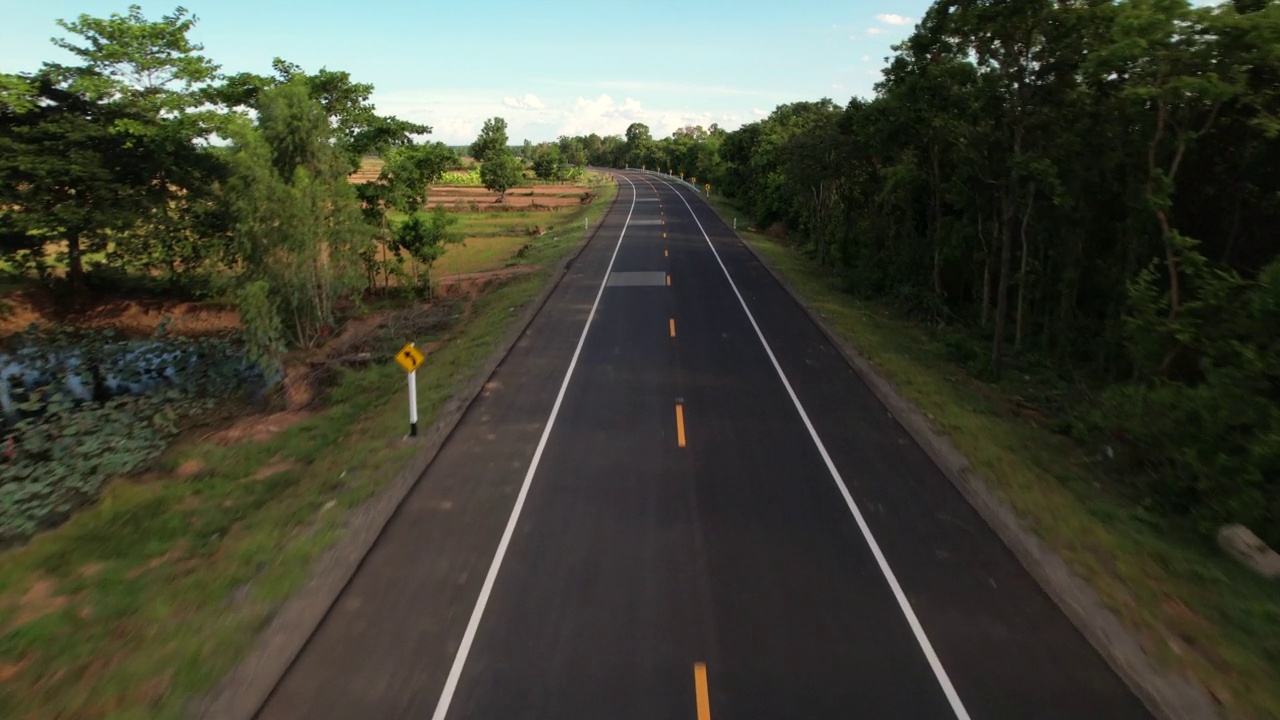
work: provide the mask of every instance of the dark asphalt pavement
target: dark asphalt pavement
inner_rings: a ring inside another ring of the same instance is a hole
[[[259,715],[263,720],[401,718],[517,718],[832,718],[1149,718],[1149,714],[862,382],[795,302],[694,193],[640,173],[621,173],[617,206],[429,468]],[[705,703],[699,703],[695,663],[706,663]]]

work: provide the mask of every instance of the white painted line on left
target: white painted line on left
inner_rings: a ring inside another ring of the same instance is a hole
[[[462,671],[518,520],[524,503],[581,352],[634,210],[636,200],[634,183],[620,174],[632,186],[633,199],[626,219],[565,375],[509,518],[486,576],[433,715],[433,720],[445,720]]]

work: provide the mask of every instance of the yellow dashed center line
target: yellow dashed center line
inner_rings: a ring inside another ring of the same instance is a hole
[[[669,274],[667,274],[666,277],[666,285],[669,286],[671,285],[671,278]]]
[[[670,337],[674,338],[676,335],[676,331],[675,322],[674,318],[669,318],[669,329]]]
[[[668,257],[668,250],[664,249],[664,257]]]
[[[697,710],[697,716],[698,720],[710,720],[709,692],[708,692],[706,664],[699,662],[694,665],[694,673],[695,691]]]
[[[678,447],[685,447],[686,445],[683,412],[683,404],[677,403],[675,407],[677,434],[677,441]]]

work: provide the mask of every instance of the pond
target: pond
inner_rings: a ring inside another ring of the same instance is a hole
[[[160,337],[130,340],[116,340],[102,333],[70,333],[59,337],[29,340],[14,349],[0,353],[0,427],[39,410],[35,397],[61,393],[74,402],[99,402],[122,395],[145,395],[162,390],[176,390],[184,395],[211,392],[226,394],[227,384],[258,397],[278,378],[266,378],[257,366],[250,362],[236,344],[224,339],[194,339],[178,337]]]
[[[242,398],[247,402],[258,400],[279,381],[278,373],[268,376],[246,357],[240,344],[231,338],[193,338],[163,335],[140,339],[117,339],[109,333],[59,330],[42,333],[29,332],[10,340],[9,347],[0,353],[0,546],[21,540],[68,517],[77,507],[93,500],[109,479],[141,471],[162,454],[170,439],[220,401]]]

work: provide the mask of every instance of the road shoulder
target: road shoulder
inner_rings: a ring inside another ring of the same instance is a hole
[[[824,315],[749,241],[728,228],[721,213],[712,206],[727,233],[732,231],[789,296],[793,298],[881,402],[1016,557],[1033,578],[1155,716],[1169,720],[1206,720],[1219,717],[1216,702],[1197,682],[1162,667],[1144,649],[1140,641],[1102,601],[1096,592],[999,497],[950,441],[859,351],[852,339],[835,331]]]
[[[255,717],[357,571],[398,508],[425,473],[459,423],[550,298],[577,259],[592,242],[619,205],[616,195],[611,206],[605,211],[590,234],[553,269],[537,297],[527,305],[501,341],[460,392],[447,401],[432,426],[414,442],[421,444],[417,452],[380,492],[349,515],[342,537],[315,562],[309,581],[279,608],[248,655],[229,672],[212,692],[194,704],[196,717],[220,720],[248,720]]]

